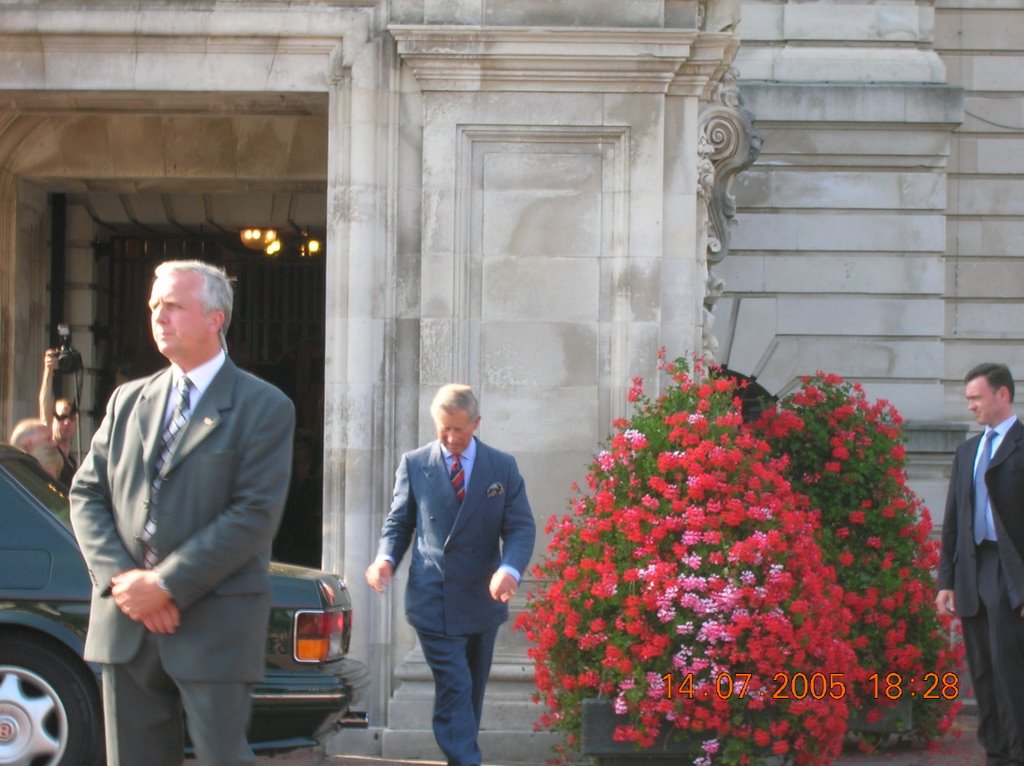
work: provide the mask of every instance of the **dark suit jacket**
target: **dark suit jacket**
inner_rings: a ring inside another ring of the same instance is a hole
[[[973,617],[978,611],[979,603],[973,523],[973,469],[981,434],[965,441],[956,449],[943,522],[941,555],[938,576],[938,588],[954,590],[957,614],[962,617]],[[993,456],[985,475],[998,541],[1000,561],[1012,606],[1019,610],[1024,604],[1024,425],[1018,420],[1011,427]]]
[[[198,403],[165,465],[156,513],[157,529],[151,543],[160,560],[156,568],[167,584],[181,612],[181,625],[175,633],[160,637],[164,666],[174,678],[204,681],[255,681],[261,679],[270,599],[268,568],[272,540],[280,519],[289,483],[294,417],[293,403],[275,387],[237,368],[228,358]],[[172,375],[169,368],[155,375],[120,386],[112,395],[104,418],[71,488],[71,518],[94,584],[85,655],[91,661],[115,664],[133,659],[146,628],[122,614],[107,591],[114,574],[142,566],[143,556],[139,538],[147,518],[154,464]]]
[[[522,478],[513,457],[477,441],[476,458],[461,509],[456,500],[438,441],[405,454],[397,471],[393,503],[383,527],[378,554],[393,557],[397,567],[409,546],[413,543],[406,598],[406,614],[413,627],[436,633],[464,635],[492,630],[508,619],[508,606],[491,598],[489,591],[490,578],[502,563],[525,575],[535,540],[535,525]]]

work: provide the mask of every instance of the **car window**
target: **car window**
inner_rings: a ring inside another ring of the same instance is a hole
[[[59,520],[67,527],[71,529],[69,502],[66,488],[59,482],[54,480],[41,471],[36,469],[26,461],[18,460],[9,460],[4,462],[4,469],[10,473],[22,486],[36,498]]]

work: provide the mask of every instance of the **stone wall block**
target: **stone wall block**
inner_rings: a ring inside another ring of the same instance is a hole
[[[805,214],[790,214],[746,213],[741,217],[744,225],[738,228],[734,237],[734,248],[739,249],[802,251],[860,251],[941,252],[945,246],[945,228],[943,215],[921,215],[909,216],[896,213],[852,213],[810,212]]]
[[[790,296],[778,306],[778,329],[780,334],[825,335],[892,336],[941,335],[944,325],[944,316],[941,302],[927,299],[909,299],[902,296],[880,296],[862,297],[845,296]]]
[[[486,321],[525,319],[544,317],[552,321],[571,322],[593,321],[600,313],[600,263],[599,259],[556,256],[493,256],[484,260],[483,271],[482,317]]]
[[[540,322],[519,321],[511,322],[489,321],[482,327],[480,341],[480,374],[481,386],[541,388],[551,386],[570,386],[587,383],[585,376],[580,380],[580,371],[593,371],[593,360],[597,355],[598,338],[596,325],[592,323],[558,323],[550,321]]]

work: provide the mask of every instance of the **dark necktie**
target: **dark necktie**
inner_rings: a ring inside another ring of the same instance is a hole
[[[463,501],[465,494],[464,475],[459,454],[453,453],[450,475],[450,480],[459,504]]]
[[[190,405],[190,381],[184,374],[179,380],[177,386],[178,401],[170,418],[167,422],[162,433],[157,456],[154,466],[154,478],[152,482],[147,520],[140,539],[143,544],[143,563],[147,569],[153,568],[157,562],[156,552],[148,545],[156,530],[155,512],[157,499],[162,480],[160,472],[177,443],[177,437],[188,420]]]
[[[976,544],[980,544],[986,538],[986,512],[988,504],[988,493],[984,478],[985,473],[990,463],[992,443],[997,432],[993,429],[984,438],[974,477],[974,535]]]

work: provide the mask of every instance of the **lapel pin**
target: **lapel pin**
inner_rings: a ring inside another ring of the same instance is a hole
[[[215,422],[213,418],[209,417],[205,417],[203,420],[204,425],[210,426],[214,425]]]

